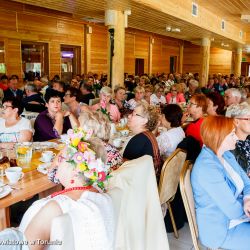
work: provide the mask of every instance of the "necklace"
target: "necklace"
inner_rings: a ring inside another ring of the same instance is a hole
[[[67,188],[61,191],[55,192],[52,194],[51,193],[51,198],[52,198],[61,194],[62,194],[75,190],[87,190],[93,187],[91,186],[79,186],[77,187]]]

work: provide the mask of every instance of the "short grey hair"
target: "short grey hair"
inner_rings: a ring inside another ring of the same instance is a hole
[[[32,82],[28,82],[25,86],[25,90],[28,90],[32,92],[37,92],[37,88],[35,84]]]
[[[112,89],[110,87],[106,86],[104,87],[102,87],[100,91],[101,95],[103,92],[103,94],[110,95],[111,97],[112,93]]]
[[[231,89],[228,89],[224,92],[227,93],[232,93],[230,94],[234,97],[238,97],[241,98],[242,97],[241,93],[238,89],[234,88],[229,88]]]
[[[199,82],[197,80],[193,79],[192,78],[189,82],[189,84],[190,84],[195,87],[199,87]]]
[[[243,116],[248,115],[250,114],[250,106],[247,102],[243,102],[239,104],[233,104],[228,107],[225,115],[226,117],[235,118]]]

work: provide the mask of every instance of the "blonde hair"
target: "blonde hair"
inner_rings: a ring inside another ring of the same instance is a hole
[[[139,102],[138,103],[136,106],[141,108],[142,116],[149,120],[148,121],[146,124],[146,128],[150,131],[153,131],[156,127],[158,123],[160,116],[158,110],[157,111],[156,107],[150,105],[145,101],[144,100]]]
[[[137,92],[141,92],[145,93],[145,91],[144,87],[140,86],[137,86],[134,90],[135,94]]]
[[[111,97],[112,93],[112,89],[110,87],[106,86],[104,87],[102,87],[100,91],[101,95],[103,92],[103,94],[110,95]]]
[[[92,130],[93,132],[93,136],[94,136],[104,141],[108,141],[110,137],[111,124],[107,116],[102,113],[103,112],[96,111],[92,112],[90,111],[86,111],[81,113],[78,119],[79,119],[80,127],[87,131]]]

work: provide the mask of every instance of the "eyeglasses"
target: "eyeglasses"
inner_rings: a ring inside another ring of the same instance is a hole
[[[250,118],[235,118],[241,120],[245,120],[250,121]]]
[[[175,89],[170,90],[176,92],[178,91]]]
[[[67,93],[63,96],[70,96],[72,94],[69,93]]]
[[[133,111],[132,116],[137,116],[143,118],[145,118],[143,116],[134,112]]]
[[[198,104],[190,102],[187,104],[191,106],[193,105],[194,106]]]
[[[13,106],[8,106],[0,105],[0,108],[4,110],[5,110],[10,107],[13,108]]]

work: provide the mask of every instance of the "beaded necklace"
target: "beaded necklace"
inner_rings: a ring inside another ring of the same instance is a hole
[[[91,186],[79,186],[77,187],[67,188],[61,191],[55,192],[52,194],[51,193],[51,198],[55,198],[54,197],[59,195],[62,194],[75,190],[87,190],[93,187]]]

